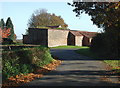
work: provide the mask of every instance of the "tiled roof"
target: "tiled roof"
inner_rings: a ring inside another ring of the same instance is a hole
[[[77,31],[70,31],[73,35],[78,36],[84,36],[81,34]]]
[[[98,32],[93,32],[81,31],[70,31],[73,35],[78,36],[85,36],[89,38],[90,38],[94,37],[97,33]]]
[[[89,38],[95,37],[94,36],[98,33],[96,32],[88,32],[84,31],[80,31],[78,32],[85,36]]]

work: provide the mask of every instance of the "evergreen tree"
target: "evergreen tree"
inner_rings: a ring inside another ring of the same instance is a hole
[[[1,19],[0,22],[0,28],[3,29],[4,29],[5,25],[5,23],[3,19]]]
[[[15,39],[14,29],[13,24],[9,16],[6,22],[6,29],[10,28],[11,30],[11,35],[7,37],[10,39],[14,41]]]

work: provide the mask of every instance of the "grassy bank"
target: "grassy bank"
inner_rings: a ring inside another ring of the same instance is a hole
[[[33,72],[36,68],[41,67],[42,67],[47,64],[51,63],[51,62],[55,60],[52,58],[48,48],[39,46],[40,47],[24,48],[16,50],[4,51],[3,50],[2,57],[2,64],[3,68],[2,69],[2,73],[3,79],[6,79],[12,76],[14,76],[20,74],[27,74]]]
[[[78,50],[76,52],[83,55],[93,58],[94,61],[94,59],[97,60],[104,60],[102,61],[106,63],[112,67],[112,69],[119,69],[120,71],[120,60],[107,60],[103,57],[101,57],[95,53],[91,52],[89,47],[85,47],[87,48],[81,48]]]

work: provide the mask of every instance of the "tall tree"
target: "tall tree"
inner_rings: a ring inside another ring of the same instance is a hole
[[[14,27],[10,17],[9,16],[6,22],[6,29],[10,29],[9,28],[11,29],[10,33],[11,31],[11,35],[8,36],[8,38],[14,41],[15,39]]]
[[[70,5],[76,8],[72,11],[78,14],[75,16],[78,16],[82,14],[84,12],[92,17],[92,19],[91,19],[93,22],[95,24],[99,27],[104,28],[102,29],[107,30],[108,27],[116,26],[117,28],[120,24],[119,25],[120,21],[120,15],[119,17],[120,11],[120,2],[73,2],[73,4],[67,3]]]
[[[5,23],[3,19],[1,19],[0,22],[0,28],[4,29],[5,25]]]
[[[38,9],[40,10],[36,10],[32,15],[28,22],[28,27],[39,27],[43,26],[41,27],[52,26],[61,25],[63,29],[64,27],[66,30],[67,26],[67,25],[64,21],[60,16],[57,16],[54,14],[47,13],[47,10],[45,9]]]
[[[70,5],[74,7],[73,11],[78,14],[76,16],[78,16],[81,15],[84,12],[89,15],[91,16],[91,19],[93,21],[93,24],[97,25],[98,27],[103,28],[104,31],[104,33],[100,35],[97,36],[98,37],[93,39],[94,41],[93,41],[93,47],[97,46],[96,50],[97,50],[97,48],[99,48],[99,46],[104,46],[104,48],[101,48],[101,53],[105,53],[108,57],[112,57],[112,58],[120,58],[120,56],[118,54],[120,49],[120,45],[118,45],[120,43],[120,2],[73,2],[72,4],[71,3],[68,3]],[[103,41],[104,43],[100,43],[105,45],[101,45],[99,43],[96,43],[97,41],[101,41],[101,42]],[[100,40],[102,36],[102,38],[104,38],[102,41]],[[98,44],[98,45],[95,45]],[[104,36],[104,37],[103,36]],[[100,52],[99,52],[100,53]]]
[[[13,29],[13,24],[10,17],[9,16],[6,22],[6,28],[8,29],[9,28]]]

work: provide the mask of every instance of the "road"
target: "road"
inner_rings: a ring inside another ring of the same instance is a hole
[[[48,73],[41,78],[35,80],[29,83],[27,83],[21,86],[115,86],[120,84],[115,83],[119,80],[118,79],[116,74],[110,74],[110,70],[106,70],[106,64],[99,60],[95,60],[92,58],[88,58],[90,57],[83,56],[74,52],[75,49],[51,49],[51,53],[53,56],[57,56],[59,59],[63,61],[61,65],[57,67],[57,69]],[[107,82],[104,78],[105,76],[109,76],[110,78]]]

